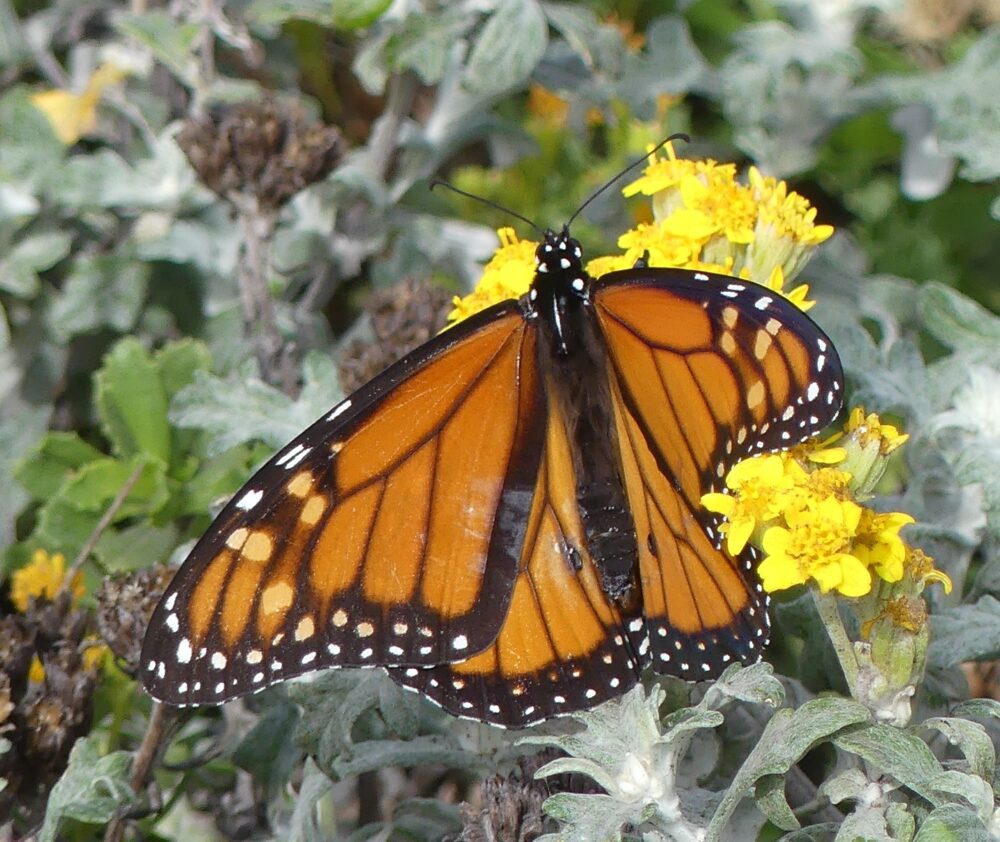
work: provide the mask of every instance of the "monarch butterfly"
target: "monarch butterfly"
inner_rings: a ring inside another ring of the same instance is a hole
[[[337,405],[269,460],[229,502],[181,567],[153,614],[143,647],[142,679],[151,696],[172,704],[217,704],[321,667],[382,665],[397,682],[422,692],[452,714],[518,728],[554,715],[589,708],[634,686],[646,666],[691,680],[715,677],[731,662],[757,660],[769,632],[765,597],[754,576],[752,547],[734,558],[722,547],[718,517],[700,507],[701,494],[719,488],[729,467],[748,455],[791,447],[823,429],[840,411],[842,384],[841,364],[829,339],[808,317],[775,293],[749,282],[700,272],[639,266],[593,279],[584,272],[580,245],[564,230],[544,233],[529,294],[492,306],[428,341]]]

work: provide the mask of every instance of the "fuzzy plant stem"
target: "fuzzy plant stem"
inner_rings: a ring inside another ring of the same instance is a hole
[[[277,325],[275,307],[268,285],[271,248],[277,220],[276,212],[261,208],[257,198],[249,194],[235,191],[227,196],[237,210],[238,222],[242,237],[241,251],[237,273],[243,311],[245,335],[250,339],[259,363],[263,379],[287,391],[293,385],[286,382],[281,361],[284,344]]]
[[[844,674],[852,698],[858,698],[859,667],[853,644],[848,635],[840,614],[837,598],[832,594],[824,594],[816,590],[812,590],[815,605],[832,644]]]

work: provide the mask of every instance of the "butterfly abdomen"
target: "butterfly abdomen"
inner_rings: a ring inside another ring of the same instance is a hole
[[[635,530],[620,481],[607,478],[591,482],[578,489],[577,499],[590,553],[600,571],[603,589],[610,597],[617,599],[626,593],[634,583],[638,556]]]

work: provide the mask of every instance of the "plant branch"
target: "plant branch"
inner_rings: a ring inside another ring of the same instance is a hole
[[[141,794],[157,758],[173,733],[180,720],[176,709],[154,701],[147,728],[142,741],[133,758],[130,785],[135,794]],[[118,816],[109,823],[104,836],[104,842],[120,842],[123,836],[126,821],[124,816]]]
[[[126,480],[85,542],[67,570],[60,587],[60,593],[68,590],[73,579],[94,548],[103,533],[111,523],[117,513],[138,481],[145,467],[145,463],[140,463]]]

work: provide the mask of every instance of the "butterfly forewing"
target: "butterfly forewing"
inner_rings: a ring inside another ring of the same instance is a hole
[[[621,694],[635,684],[647,660],[641,619],[632,617],[606,595],[587,544],[576,495],[576,481],[566,423],[554,398],[559,384],[546,383],[547,409],[536,417],[538,428],[546,431],[545,448],[532,467],[537,480],[526,521],[527,529],[509,611],[492,646],[466,661],[427,669],[393,668],[389,673],[400,683],[419,690],[453,713],[509,727],[522,727],[554,715],[589,707]]]
[[[757,557],[750,546],[734,560],[723,547],[718,518],[700,507],[701,494],[722,488],[727,470],[745,456],[786,448],[812,437],[833,420],[840,408],[842,373],[829,340],[812,321],[779,295],[756,285],[725,277],[675,270],[641,270],[606,275],[595,290],[595,309],[607,349],[624,478],[638,538],[640,583],[654,669],[689,679],[715,677],[731,660],[758,660],[769,629],[765,601],[752,571]]]
[[[511,600],[518,561],[543,433],[532,424],[539,390],[522,364],[535,356],[534,337],[515,302],[507,302],[421,347],[325,416],[279,452],[233,498],[182,566],[152,617],[143,652],[143,682],[154,697],[177,704],[217,703],[311,670],[331,666],[398,664],[425,666],[463,659],[493,643]]]

